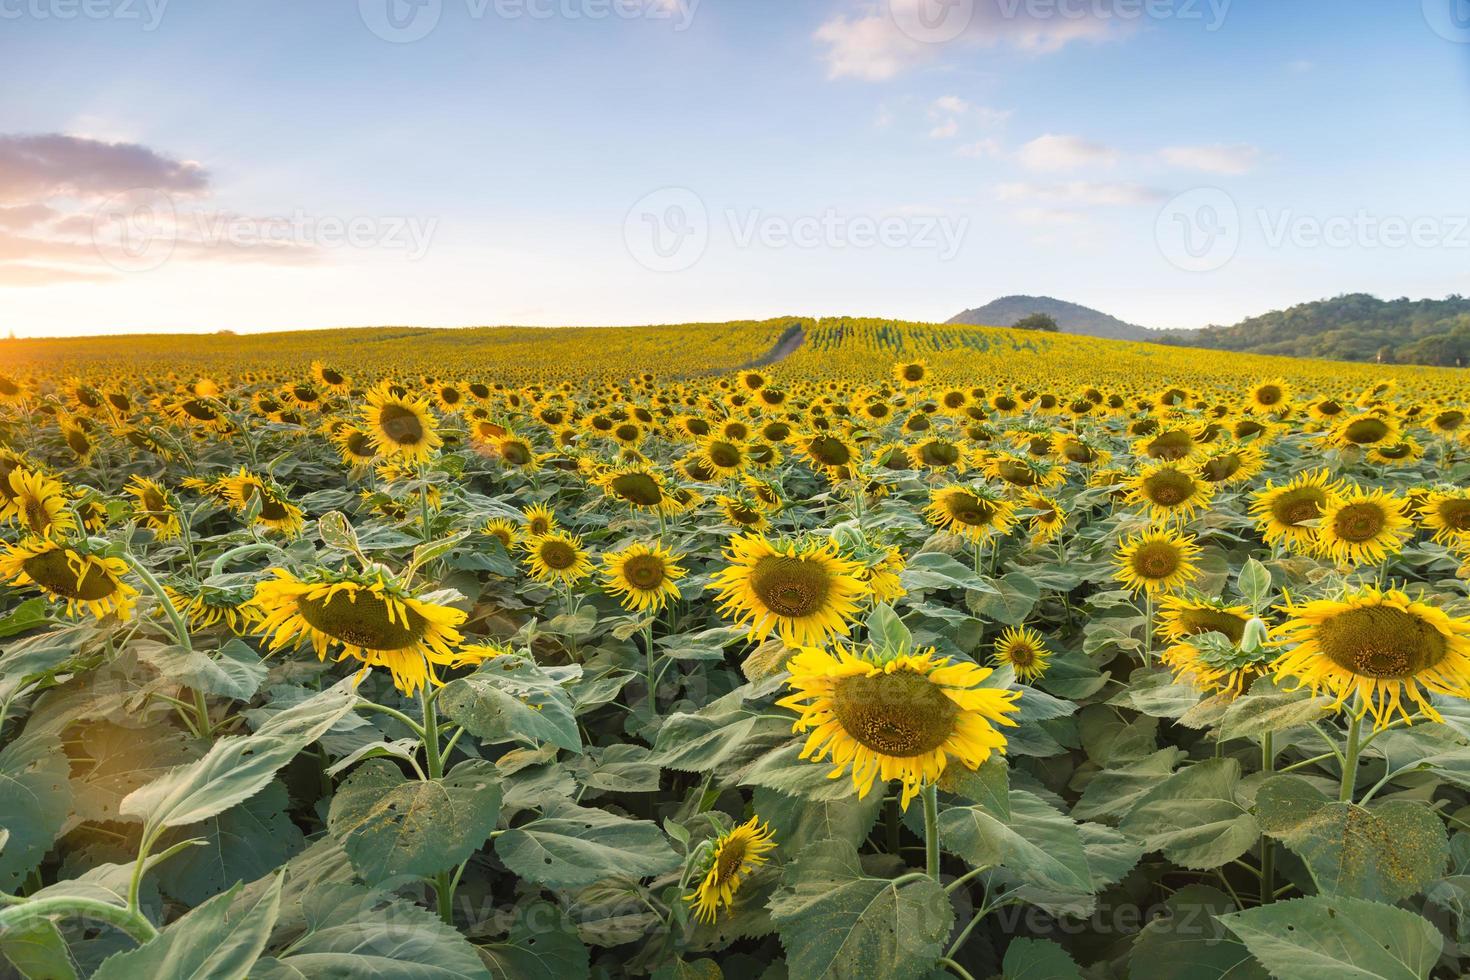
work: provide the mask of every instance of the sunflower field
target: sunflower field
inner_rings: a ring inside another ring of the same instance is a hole
[[[1051,334],[873,320],[784,320],[621,329],[360,330],[273,335],[0,342],[0,971],[28,978],[688,978],[1109,980],[1454,978],[1470,960],[1470,374],[1181,350]]]

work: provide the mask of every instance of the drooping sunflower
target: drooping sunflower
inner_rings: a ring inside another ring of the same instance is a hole
[[[425,462],[443,443],[426,399],[411,399],[405,394],[395,394],[391,387],[381,384],[368,393],[362,411],[362,424],[380,455],[408,462]]]
[[[1178,595],[1163,597],[1157,618],[1158,633],[1172,644],[1161,655],[1161,662],[1171,669],[1177,681],[1187,681],[1203,692],[1220,693],[1232,698],[1244,693],[1266,671],[1270,657],[1263,652],[1244,653],[1239,648],[1252,614],[1244,605],[1227,605],[1221,600]],[[1201,647],[1193,639],[1207,633],[1219,633],[1229,640],[1233,648],[1229,655],[1221,655]]]
[[[1323,555],[1343,564],[1355,565],[1380,563],[1400,550],[1413,533],[1412,523],[1407,514],[1408,506],[1407,500],[1382,490],[1368,490],[1356,489],[1345,493],[1331,503],[1323,513],[1316,539],[1317,550]]]
[[[752,817],[749,821],[720,836],[714,843],[707,857],[707,868],[701,868],[699,883],[692,892],[683,897],[693,905],[696,918],[708,924],[715,922],[720,907],[733,908],[735,897],[744,880],[760,866],[767,862],[766,854],[777,846],[770,828],[761,824],[758,817]]]
[[[845,478],[853,466],[860,461],[859,452],[850,442],[838,435],[829,432],[797,436],[795,440],[798,449],[807,460],[812,469],[833,478]]]
[[[259,614],[257,608],[250,603],[250,596],[241,592],[196,585],[187,586],[181,583],[164,585],[164,591],[175,608],[195,631],[202,631],[222,623],[234,634],[242,636],[252,631]]]
[[[1256,521],[1266,543],[1273,545],[1280,543],[1299,550],[1307,550],[1315,544],[1318,528],[1310,522],[1318,521],[1342,494],[1343,486],[1325,468],[1301,474],[1280,487],[1269,481],[1266,487],[1253,495],[1250,514]]]
[[[1289,620],[1272,632],[1275,646],[1289,648],[1270,665],[1279,678],[1292,678],[1316,692],[1326,689],[1340,707],[1357,694],[1357,715],[1372,714],[1376,728],[1386,727],[1395,711],[1409,719],[1405,698],[1432,721],[1442,720],[1426,697],[1425,691],[1461,698],[1470,698],[1470,621],[1449,616],[1442,610],[1399,591],[1370,588],[1344,595],[1340,600],[1327,599],[1284,607]]]
[[[139,525],[151,529],[160,542],[168,541],[180,535],[181,529],[179,514],[161,485],[152,479],[135,474],[123,489],[135,498],[133,514]]]
[[[1403,466],[1417,461],[1423,457],[1425,450],[1421,443],[1411,436],[1400,436],[1397,441],[1376,443],[1368,448],[1367,454],[1369,461],[1386,466]]]
[[[1199,570],[1195,562],[1201,552],[1193,537],[1165,529],[1157,529],[1136,537],[1125,543],[1115,555],[1116,577],[1127,588],[1135,592],[1146,591],[1152,595],[1177,591],[1199,576]]]
[[[1258,474],[1266,466],[1266,458],[1262,450],[1255,443],[1222,448],[1202,455],[1193,462],[1192,469],[1200,478],[1213,485],[1228,486],[1248,481]]]
[[[872,601],[876,603],[890,603],[906,595],[908,590],[903,586],[900,576],[906,566],[899,548],[895,546],[879,547],[863,564],[862,580],[871,594]]]
[[[1432,531],[1434,541],[1445,544],[1462,543],[1470,539],[1470,490],[1437,490],[1428,493],[1418,508],[1420,520],[1424,527]]]
[[[994,488],[983,485],[954,485],[930,491],[930,504],[925,509],[925,518],[935,526],[950,533],[960,535],[976,545],[994,535],[1005,536],[1015,523],[1015,506]]]
[[[504,549],[508,553],[514,548],[520,536],[521,530],[517,524],[507,518],[493,518],[488,520],[481,526],[480,533],[498,540]]]
[[[963,473],[966,468],[966,456],[961,446],[951,440],[938,436],[931,436],[920,441],[908,449],[913,469],[932,471],[943,471],[953,468],[956,472]]]
[[[831,757],[834,779],[849,771],[859,798],[866,797],[877,780],[902,783],[901,807],[905,808],[924,786],[939,780],[951,758],[974,770],[994,752],[1005,752],[1006,738],[995,726],[1015,726],[1008,715],[1018,710],[1019,692],[979,686],[993,673],[990,669],[934,657],[932,650],[910,652],[839,648],[835,654],[808,646],[789,661],[791,694],[777,703],[799,713],[792,730],[809,733],[800,757],[818,762]]]
[[[849,624],[869,591],[863,582],[861,565],[841,557],[830,542],[771,541],[758,533],[733,537],[724,555],[730,566],[712,576],[710,587],[719,591],[720,613],[749,628],[750,639],[761,642],[774,631],[787,646],[813,645],[849,632]]]
[[[662,610],[669,600],[679,596],[677,581],[687,574],[687,570],[678,563],[678,556],[661,544],[636,543],[621,551],[604,554],[603,569],[606,580],[604,587],[608,593],[618,597],[625,608],[639,612],[657,612]]]
[[[39,537],[51,537],[68,533],[76,529],[76,518],[68,508],[68,492],[65,485],[39,471],[17,467],[9,473],[9,512],[27,534]]]
[[[995,645],[992,661],[997,667],[1010,666],[1018,679],[1024,683],[1029,683],[1043,676],[1050,665],[1051,651],[1047,648],[1044,637],[1034,629],[1025,626],[1007,628]]]
[[[1208,509],[1216,488],[1189,468],[1178,464],[1165,462],[1153,465],[1143,470],[1131,480],[1129,502],[1144,509],[1156,521],[1162,522],[1174,519],[1186,520],[1193,517],[1198,509]]]
[[[564,531],[553,531],[529,540],[524,561],[534,579],[547,584],[571,585],[587,577],[592,572],[592,564],[578,536]]]
[[[242,466],[237,473],[224,476],[218,482],[226,502],[236,511],[247,512],[258,499],[259,508],[256,518],[258,524],[288,536],[297,536],[304,529],[304,513],[300,508],[290,502],[284,490],[271,481],[250,472]]]
[[[378,457],[378,449],[369,433],[365,429],[352,425],[347,425],[338,429],[332,437],[343,463],[357,470],[364,470],[372,466]]]
[[[1022,507],[1037,512],[1027,521],[1033,544],[1039,545],[1047,543],[1054,539],[1065,525],[1067,514],[1056,499],[1040,493],[1032,493],[1022,497]]]
[[[0,556],[0,578],[13,587],[36,587],[51,601],[66,602],[68,616],[75,617],[81,609],[100,619],[114,612],[123,620],[130,618],[138,591],[121,579],[127,572],[127,564],[122,558],[93,554],[84,544],[69,545],[43,538],[35,538],[16,544],[8,545]]]
[[[715,501],[720,508],[726,522],[736,528],[746,532],[761,532],[770,528],[770,520],[766,509],[753,497],[742,494],[735,496],[721,494],[716,496]]]
[[[352,659],[362,663],[361,677],[373,667],[388,668],[396,688],[411,697],[427,684],[438,684],[434,666],[458,667],[464,661],[452,649],[462,638],[457,628],[466,618],[465,612],[414,594],[382,572],[356,574],[317,569],[300,578],[283,569],[273,569],[274,578],[258,583],[250,603],[258,617],[257,632],[270,638],[271,651],[308,642],[321,660],[335,649],[337,661]]]

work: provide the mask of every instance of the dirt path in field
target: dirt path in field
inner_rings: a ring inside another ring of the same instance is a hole
[[[744,370],[764,367],[781,361],[790,356],[803,346],[806,338],[804,329],[800,326],[794,325],[785,331],[774,347],[765,355],[742,366],[739,370]]]

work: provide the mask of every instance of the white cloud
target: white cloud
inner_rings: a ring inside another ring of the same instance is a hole
[[[1261,154],[1259,147],[1248,144],[1215,144],[1209,145],[1167,147],[1160,153],[1166,163],[1176,167],[1224,175],[1241,175],[1253,170]]]
[[[957,115],[964,114],[972,108],[971,104],[958,96],[947,95],[936,99],[934,103],[934,110],[941,112],[946,112]]]
[[[956,154],[963,157],[982,159],[987,158],[999,158],[1003,152],[1001,144],[995,139],[987,138],[965,144],[956,149]]]
[[[1128,22],[1093,11],[1077,16],[1034,15],[1024,4],[1007,4],[982,0],[954,2],[942,7],[933,0],[848,0],[852,13],[836,15],[820,25],[813,37],[823,49],[820,55],[827,67],[828,77],[881,81],[936,60],[949,48],[993,47],[1002,43],[1032,53],[1052,53],[1076,41],[1104,41],[1133,29]],[[931,27],[938,12],[939,26]]]
[[[959,124],[957,120],[953,119],[949,120],[937,126],[930,130],[929,135],[931,139],[949,139],[954,137],[958,134],[959,128]]]
[[[1113,207],[1140,206],[1155,204],[1167,199],[1167,192],[1130,182],[1096,182],[1073,181],[1056,184],[1042,185],[1027,183],[1007,183],[996,186],[995,192],[998,200],[1049,206],[1090,206]]]
[[[1018,158],[1022,165],[1033,170],[1053,171],[1111,167],[1117,162],[1119,154],[1114,148],[1076,136],[1068,135],[1046,134],[1023,145],[1018,152]]]

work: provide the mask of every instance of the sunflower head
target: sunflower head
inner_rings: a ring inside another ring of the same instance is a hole
[[[629,464],[604,472],[592,481],[594,485],[600,487],[608,497],[618,500],[633,510],[669,514],[673,505],[667,493],[664,477],[650,465]]]
[[[1195,471],[1175,463],[1157,463],[1141,472],[1130,482],[1130,502],[1143,508],[1156,520],[1191,516],[1199,509],[1208,505],[1215,491],[1214,486],[1200,477]]]
[[[1009,532],[1015,521],[1015,506],[998,491],[987,485],[956,485],[931,491],[930,502],[924,513],[931,524],[943,530],[962,536],[975,543],[981,542],[993,535],[1003,535]]]
[[[1195,562],[1201,551],[1192,537],[1165,530],[1154,530],[1130,540],[1122,546],[1115,556],[1116,574],[1121,583],[1133,591],[1146,591],[1151,594],[1166,593],[1177,591],[1199,576],[1199,570]]]
[[[1017,678],[1023,682],[1029,683],[1043,676],[1050,663],[1051,652],[1046,646],[1044,637],[1037,631],[1029,627],[1014,627],[1006,629],[995,645],[992,661],[997,667],[1008,666],[1012,667]]]
[[[65,534],[76,530],[76,518],[68,507],[68,491],[64,484],[36,470],[15,467],[9,474],[9,505],[7,510],[28,534],[39,537],[51,537]]]
[[[413,462],[425,462],[443,443],[426,400],[409,398],[406,394],[397,394],[390,386],[380,385],[368,393],[362,412],[362,426],[368,433],[379,454],[390,458]]]
[[[994,752],[1005,752],[1006,739],[996,727],[1016,724],[1007,716],[1017,710],[1018,692],[982,686],[993,671],[968,663],[953,663],[947,658],[935,658],[933,652],[866,648],[840,648],[834,653],[807,647],[789,661],[791,695],[777,703],[799,713],[793,730],[809,733],[801,757],[819,761],[830,756],[834,764],[833,779],[848,771],[860,799],[868,794],[877,780],[902,782],[901,804],[905,808],[922,787],[939,780],[951,758],[974,770]]]
[[[1254,494],[1251,511],[1267,544],[1282,543],[1292,547],[1305,548],[1313,545],[1317,534],[1317,522],[1342,493],[1342,486],[1325,468],[1299,475],[1284,485],[1267,484],[1266,488]]]
[[[503,518],[493,518],[486,521],[480,530],[483,535],[494,538],[500,542],[505,551],[509,553],[515,546],[519,538],[521,531],[520,527],[513,521]]]
[[[528,541],[525,562],[533,578],[548,584],[570,585],[587,577],[592,570],[592,564],[578,536],[563,531],[552,531]]]
[[[605,554],[603,561],[606,591],[619,598],[626,609],[641,612],[657,612],[663,609],[669,600],[679,596],[677,581],[687,573],[673,553],[661,544],[652,545],[637,543],[622,551]]]
[[[15,587],[35,587],[51,600],[66,603],[68,615],[75,617],[82,609],[99,619],[115,612],[123,621],[130,617],[138,591],[122,580],[128,569],[123,559],[94,553],[85,544],[69,545],[43,538],[37,538],[9,546],[0,555],[0,579]]]
[[[699,882],[693,891],[686,895],[685,900],[693,904],[696,918],[707,924],[714,922],[721,907],[732,908],[737,892],[746,878],[769,859],[765,856],[776,847],[771,829],[761,824],[758,817],[752,817],[749,821],[720,836],[706,850],[695,875]]]
[[[712,576],[710,588],[718,590],[722,613],[735,619],[738,624],[749,626],[751,639],[761,641],[775,631],[788,646],[817,643],[836,635],[846,635],[859,604],[868,594],[860,564],[840,556],[831,542],[771,541],[757,533],[733,538],[725,554],[730,566]]]
[[[557,529],[559,525],[551,508],[545,504],[539,503],[526,508],[522,511],[525,521],[524,533],[529,538],[535,538],[543,536]]]
[[[133,515],[139,524],[153,530],[159,541],[168,541],[180,535],[182,530],[179,515],[163,486],[150,478],[134,475],[124,490],[135,498]]]
[[[1462,542],[1470,540],[1470,492],[1462,490],[1440,491],[1429,492],[1419,506],[1420,518],[1425,527],[1434,531],[1434,541],[1443,543]]]
[[[1383,563],[1391,554],[1397,553],[1412,533],[1412,524],[1407,515],[1407,500],[1380,490],[1354,490],[1336,499],[1324,511],[1318,530],[1316,544],[1320,553],[1343,564],[1352,565]]]
[[[1278,677],[1291,678],[1315,691],[1326,689],[1340,706],[1356,696],[1358,714],[1371,713],[1377,729],[1387,725],[1395,712],[1411,718],[1403,700],[1410,700],[1419,712],[1438,722],[1441,717],[1424,695],[1429,692],[1460,698],[1470,697],[1470,621],[1452,617],[1436,607],[1397,591],[1372,588],[1347,594],[1338,600],[1323,600],[1285,607],[1289,620],[1272,634],[1275,646],[1287,648],[1271,665]]]
[[[923,360],[915,361],[896,364],[893,369],[893,376],[900,386],[907,388],[917,387],[923,384],[928,377],[928,366]]]

